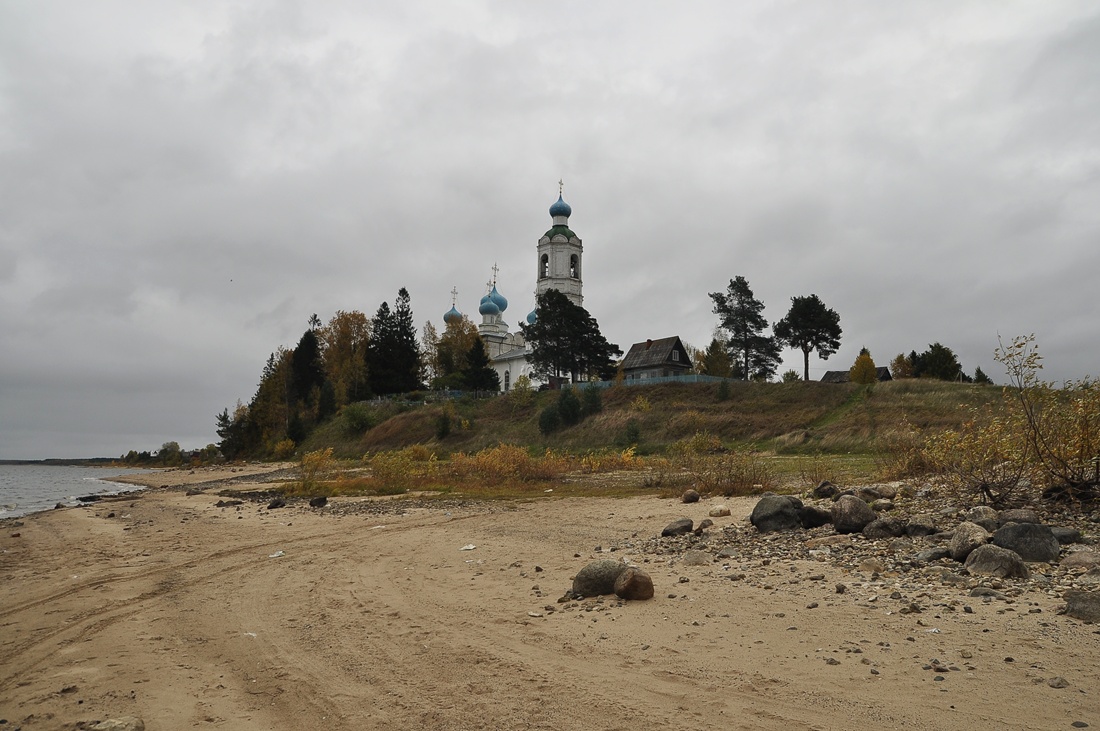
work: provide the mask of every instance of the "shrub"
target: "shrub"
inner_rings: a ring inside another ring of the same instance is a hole
[[[792,383],[802,381],[802,376],[795,370],[791,369],[784,372],[781,379],[783,383]]]
[[[300,488],[302,492],[309,492],[317,489],[321,481],[328,479],[334,473],[335,463],[333,456],[333,451],[331,447],[323,450],[308,452],[302,456],[300,464],[301,479]]]
[[[529,377],[525,375],[520,375],[512,385],[507,397],[513,412],[519,409],[525,408],[530,405],[533,400],[534,394],[534,390]]]
[[[636,419],[631,419],[626,422],[624,433],[624,441],[626,445],[637,447],[641,440],[641,431],[639,423]]]
[[[573,426],[580,422],[581,418],[581,404],[573,388],[563,388],[560,392],[557,404],[557,410],[560,421],[563,426]]]
[[[296,448],[296,444],[292,439],[286,438],[276,443],[272,451],[273,457],[279,460],[285,460],[293,457]]]
[[[582,392],[582,402],[581,413],[585,417],[600,413],[603,409],[602,398],[602,389],[593,384],[589,384]]]
[[[719,402],[727,401],[730,397],[730,389],[729,380],[723,379],[718,385],[716,395],[716,400]]]
[[[631,410],[641,413],[645,413],[651,411],[651,405],[649,399],[643,395],[638,395],[631,403]]]
[[[341,413],[344,423],[345,429],[352,434],[360,434],[372,428],[376,423],[373,413],[367,404],[362,402],[345,405]]]
[[[552,404],[547,406],[540,412],[539,417],[538,425],[540,433],[544,435],[549,435],[557,431],[562,426],[557,404]]]
[[[435,435],[438,440],[442,441],[450,434],[455,416],[455,412],[453,402],[447,402],[442,407],[436,418],[436,424]]]

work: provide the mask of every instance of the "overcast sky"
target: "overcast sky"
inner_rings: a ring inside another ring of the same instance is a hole
[[[826,362],[811,358],[811,377],[849,366],[864,345],[879,364],[937,341],[955,350],[968,374],[977,366],[1003,382],[992,354],[999,338],[1035,332],[1050,380],[1100,375],[1100,9],[1094,0],[891,2],[589,2],[184,2],[0,1],[0,458],[114,456],[176,440],[186,449],[215,442],[214,415],[252,396],[269,353],[296,343],[313,312],[326,322],[338,309],[373,313],[406,285],[418,325],[441,322],[457,286],[459,310],[474,315],[495,262],[513,326],[533,307],[536,248],[563,179],[573,228],[585,243],[584,304],[618,345],[674,335],[703,348],[717,323],[708,294],[744,275],[773,323],[787,312],[791,297],[815,293],[841,316],[842,348]],[[787,351],[784,368],[801,368],[801,352]]]

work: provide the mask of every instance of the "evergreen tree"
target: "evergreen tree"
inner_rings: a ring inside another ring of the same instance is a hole
[[[495,392],[500,390],[500,382],[498,373],[492,368],[483,342],[480,337],[476,337],[465,357],[467,365],[462,375],[466,388],[475,391],[488,391]]]
[[[919,367],[918,376],[948,381],[969,380],[969,378],[964,376],[956,355],[951,349],[937,342],[929,345],[928,350],[918,356]]]
[[[841,331],[839,323],[840,317],[835,311],[826,307],[816,294],[803,297],[792,297],[792,304],[788,314],[775,325],[774,331],[777,339],[787,344],[793,349],[802,349],[804,356],[804,380],[809,382],[809,354],[816,350],[818,357],[825,361],[839,348]]]
[[[562,292],[551,288],[537,298],[535,323],[520,326],[531,352],[532,371],[537,377],[559,379],[570,376],[573,380],[595,376],[607,380],[614,376],[616,365],[613,358],[622,354],[617,345],[608,342],[601,333],[597,322],[584,308],[574,304]]]
[[[984,373],[980,366],[977,366],[972,380],[976,384],[985,385],[989,385],[993,384],[992,379]]]
[[[307,329],[303,334],[291,357],[289,400],[292,405],[305,405],[308,409],[315,399],[314,389],[320,389],[325,380],[325,376],[317,337],[314,329]]]
[[[420,384],[421,360],[411,311],[409,294],[405,288],[400,288],[393,312],[387,302],[383,302],[371,322],[371,331],[366,350],[368,381],[373,392],[379,394],[392,394],[409,392],[418,389]]]
[[[731,363],[727,346],[717,338],[713,338],[706,350],[699,354],[699,370],[704,374],[717,377],[728,378],[731,374]]]
[[[775,374],[780,358],[779,345],[774,337],[763,334],[768,324],[762,313],[764,306],[754,295],[745,277],[739,276],[730,281],[726,292],[708,293],[714,303],[713,312],[720,317],[720,328],[728,334],[728,345],[732,359],[731,371],[734,376],[743,380],[754,379],[766,380]]]

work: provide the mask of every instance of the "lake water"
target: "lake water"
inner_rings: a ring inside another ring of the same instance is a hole
[[[146,472],[150,470],[100,467],[77,467],[33,464],[23,465],[0,465],[0,518],[9,518],[52,508],[59,502],[68,505],[77,504],[76,497],[94,494],[106,495],[143,489],[137,486],[109,482],[110,478],[121,475]]]

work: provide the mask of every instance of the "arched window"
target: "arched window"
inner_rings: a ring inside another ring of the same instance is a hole
[[[509,391],[510,387],[510,371],[505,371],[504,376],[504,391]]]
[[[572,255],[570,262],[570,277],[576,279],[580,279],[579,264],[579,259],[577,255]]]
[[[549,258],[547,254],[543,254],[540,261],[540,265],[539,278],[546,278],[550,276]]]

